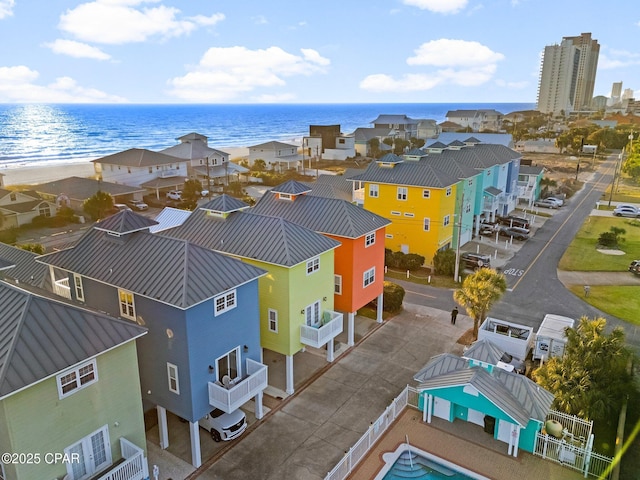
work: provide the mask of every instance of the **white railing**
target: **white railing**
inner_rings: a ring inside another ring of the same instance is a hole
[[[120,443],[121,454],[125,461],[117,465],[101,476],[95,480],[142,480],[148,477],[148,469],[144,455],[144,451],[140,448],[121,436]]]
[[[384,413],[369,427],[367,431],[345,455],[335,467],[325,476],[325,480],[345,480],[357,465],[367,454],[371,448],[407,406],[418,407],[419,392],[414,388],[407,386],[399,396],[395,398],[391,404],[386,408]]]
[[[483,210],[486,211],[492,211],[498,208],[498,201],[493,199],[489,199],[485,198],[483,201]]]
[[[353,193],[352,200],[359,205],[361,205],[364,203],[365,191],[362,187],[361,189],[354,190]]]
[[[208,383],[209,397],[209,401],[210,405],[226,412],[230,413],[236,410],[249,400],[267,387],[268,376],[267,373],[267,366],[255,361],[251,359],[246,359],[246,377],[227,388],[223,385],[211,382]]]
[[[159,173],[159,177],[162,178],[169,178],[179,176],[180,174],[179,170],[178,170],[172,169],[174,170],[161,170]]]
[[[582,439],[586,441],[591,435],[593,426],[593,421],[588,421],[574,415],[573,415],[553,410],[547,414],[546,420],[554,420],[562,424],[566,436],[569,436],[573,439]]]
[[[71,293],[69,283],[69,278],[63,278],[65,279],[56,280],[53,286],[54,293],[67,299],[71,299]]]
[[[342,333],[343,329],[343,314],[335,311],[323,311],[322,321],[319,326],[314,326],[302,325],[300,333],[300,342],[304,344],[317,348],[324,346],[327,342]]]

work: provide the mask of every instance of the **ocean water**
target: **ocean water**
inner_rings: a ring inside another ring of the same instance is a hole
[[[434,119],[439,123],[445,120],[446,111],[460,109],[494,109],[504,114],[516,111],[533,109],[536,105],[529,103],[499,103],[457,104],[453,103],[400,104],[258,104],[188,105],[21,104],[0,104],[0,168],[85,162],[131,148],[158,150],[177,144],[176,138],[194,131],[209,138],[209,145],[215,148],[249,146],[273,140],[284,141],[298,141],[309,132],[309,125],[340,124],[342,133],[349,134],[359,127],[370,127],[372,121],[380,114],[405,114],[412,118]]]

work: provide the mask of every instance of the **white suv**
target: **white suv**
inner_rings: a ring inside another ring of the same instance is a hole
[[[216,408],[199,420],[199,426],[208,431],[216,442],[223,441],[228,441],[238,437],[247,429],[246,415],[240,408],[231,413],[226,413],[221,410]]]
[[[182,191],[176,190],[172,190],[167,193],[167,198],[173,200],[182,200]]]

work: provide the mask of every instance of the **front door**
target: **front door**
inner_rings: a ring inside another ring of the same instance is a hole
[[[111,451],[108,432],[108,426],[105,426],[76,443],[65,449],[64,453],[68,454],[72,461],[68,463],[67,470],[72,480],[83,480],[108,467],[111,463]]]
[[[319,326],[321,317],[320,312],[320,301],[317,301],[310,305],[305,308],[305,319],[306,325],[310,326],[315,327]]]

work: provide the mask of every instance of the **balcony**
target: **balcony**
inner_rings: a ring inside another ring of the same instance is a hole
[[[115,465],[106,472],[95,478],[95,480],[140,480],[148,478],[148,468],[143,450],[131,442],[122,437],[120,439],[120,448],[123,461]]]
[[[483,201],[483,211],[490,212],[497,210],[499,204],[498,202],[498,198],[494,197],[485,197]]]
[[[317,348],[324,346],[330,340],[334,338],[343,331],[343,314],[335,311],[323,311],[322,321],[316,326],[301,325],[301,330],[300,339],[301,343]]]
[[[238,409],[245,403],[267,387],[267,366],[250,359],[246,359],[246,374],[247,376],[236,382],[228,388],[223,385],[212,382],[208,382],[209,398],[210,405],[226,412],[230,413]]]
[[[67,277],[62,279],[56,280],[53,286],[53,290],[56,295],[69,299],[71,299],[71,295],[70,291],[69,280]]]
[[[159,173],[159,178],[168,178],[180,176],[180,174],[179,170],[175,169],[169,169],[167,170],[161,170]]]

